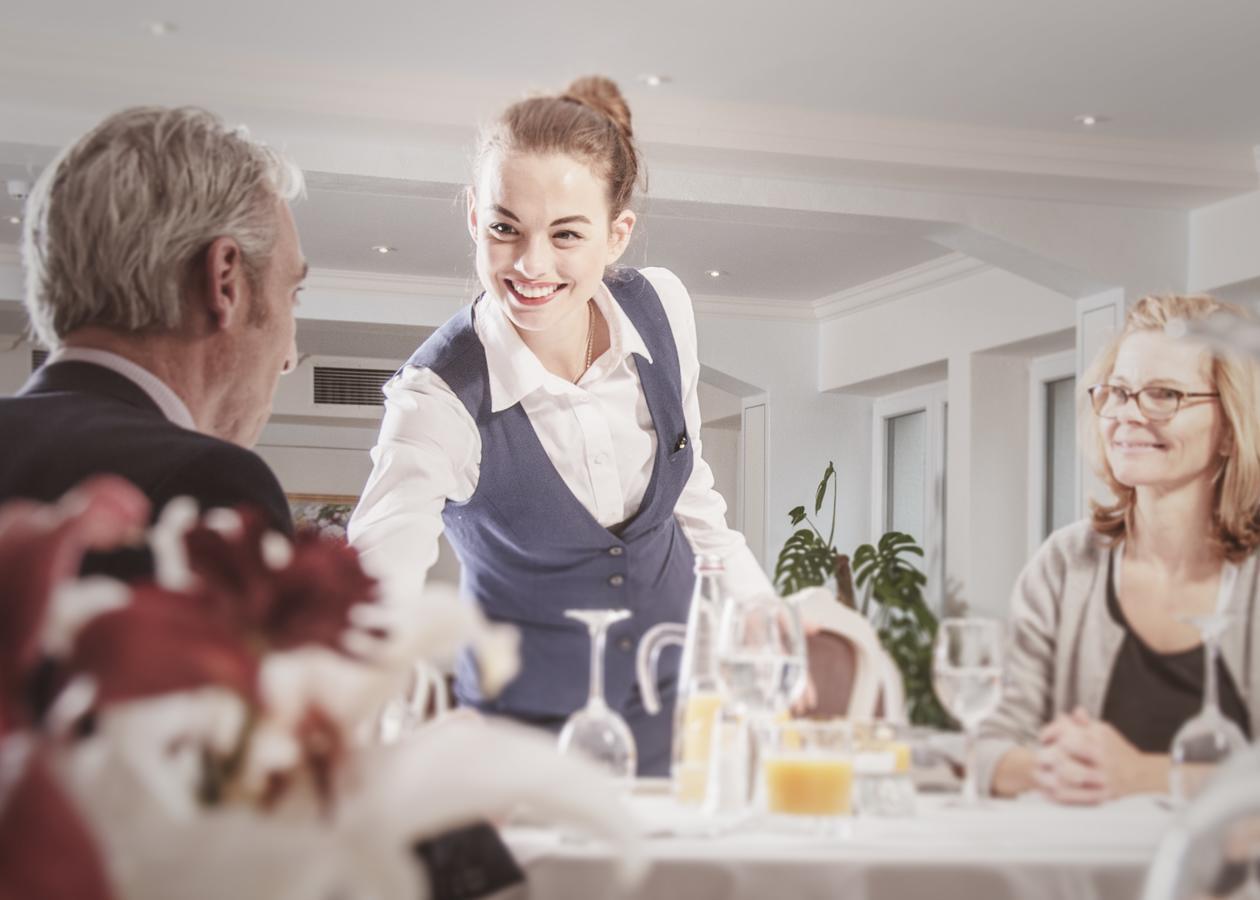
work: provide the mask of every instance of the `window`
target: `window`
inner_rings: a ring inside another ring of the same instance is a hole
[[[1033,360],[1030,367],[1029,547],[1031,554],[1053,531],[1078,519],[1078,452],[1076,438],[1076,385],[1074,353],[1070,352]]]
[[[928,579],[925,595],[937,606],[943,594],[945,539],[945,483],[947,408],[945,383],[940,383],[882,398],[874,404],[873,492],[871,533],[873,541],[890,529],[910,534],[926,552],[922,567]]]

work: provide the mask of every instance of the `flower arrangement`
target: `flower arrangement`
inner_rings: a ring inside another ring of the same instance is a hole
[[[0,510],[0,898],[188,898],[412,898],[425,896],[426,880],[410,848],[418,840],[528,803],[534,816],[549,817],[618,842],[632,872],[637,856],[628,816],[613,786],[593,767],[559,755],[550,740],[526,729],[465,716],[428,725],[387,746],[374,739],[375,713],[404,686],[415,659],[442,662],[471,644],[490,691],[515,673],[515,634],[484,622],[472,606],[431,590],[416,600],[384,599],[344,542],[305,532],[292,541],[267,529],[252,512],[216,510],[202,517],[191,502],[173,501],[150,531],[148,501],[124,480],[101,476],[51,506],[16,501]],[[85,553],[117,549],[142,537],[152,552],[154,577],[128,584],[102,577],[75,578]]]

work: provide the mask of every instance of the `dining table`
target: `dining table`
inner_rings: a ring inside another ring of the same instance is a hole
[[[1172,816],[1165,798],[1136,795],[1089,808],[1056,805],[1032,795],[1013,800],[986,799],[976,808],[961,807],[956,795],[919,794],[912,815],[891,818],[858,816],[845,823],[842,834],[814,835],[755,814],[736,824],[718,824],[695,809],[678,804],[659,784],[642,784],[629,793],[628,806],[635,819],[643,868],[635,879],[626,880],[618,852],[607,845],[540,825],[509,824],[502,832],[527,877],[509,896],[513,900],[528,898],[687,898],[691,900],[751,900],[842,897],[846,900],[903,900],[921,897],[937,900],[1075,900],[1139,898],[1147,870]]]

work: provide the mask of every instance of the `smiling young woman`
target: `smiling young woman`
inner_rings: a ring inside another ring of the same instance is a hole
[[[1211,352],[1198,343],[1171,338],[1164,330],[1169,321],[1201,319],[1229,306],[1207,297],[1145,297],[1130,310],[1123,331],[1085,373],[1079,427],[1088,454],[1115,502],[1094,505],[1090,518],[1053,534],[1020,576],[1013,599],[1010,675],[1001,707],[982,729],[981,777],[994,793],[1011,795],[1034,787],[1063,802],[1096,802],[1125,793],[1168,790],[1169,747],[1179,726],[1200,709],[1204,679],[1204,647],[1190,617],[1226,608],[1236,617],[1217,670],[1222,710],[1248,735],[1260,719],[1260,621],[1256,615],[1260,581],[1260,372],[1255,361]]]
[[[566,608],[627,608],[634,615],[610,633],[604,693],[635,733],[640,774],[667,775],[672,715],[647,716],[632,673],[639,637],[658,621],[684,621],[692,587],[694,552],[722,556],[734,587],[754,593],[772,588],[739,534],[725,524],[725,504],[701,455],[696,332],[689,296],[678,278],[664,269],[615,269],[634,231],[633,195],[641,172],[628,107],[615,85],[603,78],[583,78],[558,96],[534,97],[509,106],[483,133],[468,194],[468,222],[483,294],[427,340],[386,387],[386,412],[373,458],[375,467],[348,530],[369,572],[418,597],[444,528],[461,561],[463,590],[488,617],[518,627],[522,672],[499,695],[485,696],[473,665],[456,667],[456,695],[461,703],[555,730],[586,700],[589,644],[585,630],[562,615]],[[666,707],[672,706],[678,663],[667,659],[659,688]]]

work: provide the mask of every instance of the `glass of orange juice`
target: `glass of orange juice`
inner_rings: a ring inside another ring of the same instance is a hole
[[[814,834],[841,836],[848,833],[852,806],[854,764],[851,726],[844,720],[790,720],[783,722],[766,724],[763,728],[759,794],[772,822]]]

